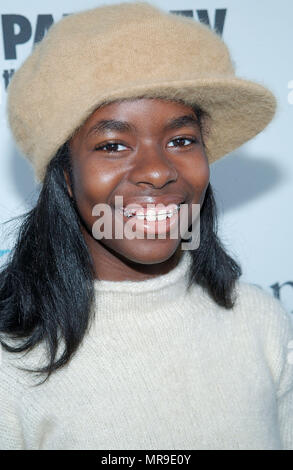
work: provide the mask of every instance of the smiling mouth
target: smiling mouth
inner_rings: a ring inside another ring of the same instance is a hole
[[[172,204],[172,209],[170,206],[164,209],[161,207],[156,209],[146,209],[146,208],[134,210],[134,208],[127,216],[127,209],[119,211],[122,214],[127,227],[127,222],[133,221],[135,230],[138,234],[142,234],[152,237],[159,236],[165,238],[171,231],[177,234],[178,230],[179,218],[181,205]],[[126,229],[127,234],[129,229],[132,234],[133,224]]]
[[[139,220],[154,221],[162,221],[171,218],[179,212],[181,204],[172,204],[165,208],[147,208],[131,209],[123,208],[122,211],[124,216],[129,219],[134,217]]]
[[[190,224],[190,205],[187,199],[179,203],[177,201],[166,205],[160,202],[156,203],[147,203],[143,202],[141,206],[136,202],[126,205],[118,207],[114,210],[115,224],[115,235],[116,233],[116,223],[119,228],[119,235],[131,240],[135,238],[139,239],[144,238],[156,239],[157,237],[167,239],[169,236],[173,239],[178,239],[184,237]]]

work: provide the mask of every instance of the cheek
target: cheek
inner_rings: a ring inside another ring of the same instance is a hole
[[[205,192],[209,182],[210,178],[210,167],[207,159],[203,154],[202,158],[195,159],[192,163],[186,170],[188,180],[192,188],[194,196],[194,200],[200,201],[204,198]]]
[[[85,221],[93,223],[95,219],[92,215],[93,208],[96,204],[103,203],[108,204],[111,199],[112,194],[119,183],[121,179],[121,171],[114,170],[107,165],[98,164],[93,164],[89,162],[88,164],[78,164],[74,170],[75,194],[77,204],[80,214]]]

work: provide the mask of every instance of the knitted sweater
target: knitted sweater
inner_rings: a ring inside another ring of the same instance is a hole
[[[167,274],[143,281],[95,281],[96,298],[94,306],[95,316],[89,332],[69,364],[54,373],[43,385],[32,387],[34,375],[19,370],[14,366],[40,366],[44,357],[40,346],[24,357],[2,351],[2,363],[0,369],[0,449],[74,449],[133,450],[253,449],[264,450],[293,449],[293,365],[292,354],[293,326],[291,318],[279,301],[255,285],[240,281],[236,283],[237,300],[233,309],[227,310],[218,306],[199,285],[194,285],[187,291],[187,272],[191,260],[189,251],[185,251],[178,265]]]

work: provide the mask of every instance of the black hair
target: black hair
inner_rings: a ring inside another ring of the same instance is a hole
[[[28,352],[43,341],[47,349],[48,362],[44,367],[28,371],[47,375],[42,383],[47,380],[52,373],[66,364],[77,351],[90,326],[94,313],[94,271],[93,262],[81,231],[81,222],[74,198],[70,197],[64,176],[64,170],[72,177],[72,169],[69,145],[68,140],[58,151],[48,164],[44,180],[36,205],[24,215],[15,244],[0,272],[0,341],[3,348],[12,353]],[[209,182],[200,214],[200,246],[191,252],[193,260],[189,283],[199,283],[218,305],[227,309],[232,309],[234,302],[232,295],[235,283],[242,273],[239,264],[228,255],[217,235],[217,210],[212,188]],[[199,107],[193,107],[201,123],[206,115]],[[57,354],[61,339],[64,344],[64,350],[58,359]],[[3,335],[15,343],[9,345]],[[15,340],[21,341],[16,345]]]

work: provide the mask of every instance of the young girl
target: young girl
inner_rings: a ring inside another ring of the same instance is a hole
[[[66,17],[54,25],[15,74],[8,89],[8,118],[16,143],[32,163],[42,187],[36,206],[25,217],[14,249],[0,276],[0,324],[2,351],[0,374],[0,449],[258,449],[293,449],[293,366],[287,358],[288,343],[293,339],[292,321],[280,302],[254,285],[240,281],[241,268],[226,252],[217,235],[216,208],[210,183],[210,164],[261,132],[274,116],[276,102],[271,92],[259,84],[237,78],[226,46],[218,35],[192,19],[166,12],[145,1],[104,6]],[[189,234],[179,231],[179,222],[186,220]],[[124,230],[119,237],[115,231],[116,226]],[[200,208],[200,219],[192,210]],[[194,234],[196,245],[188,245]]]

